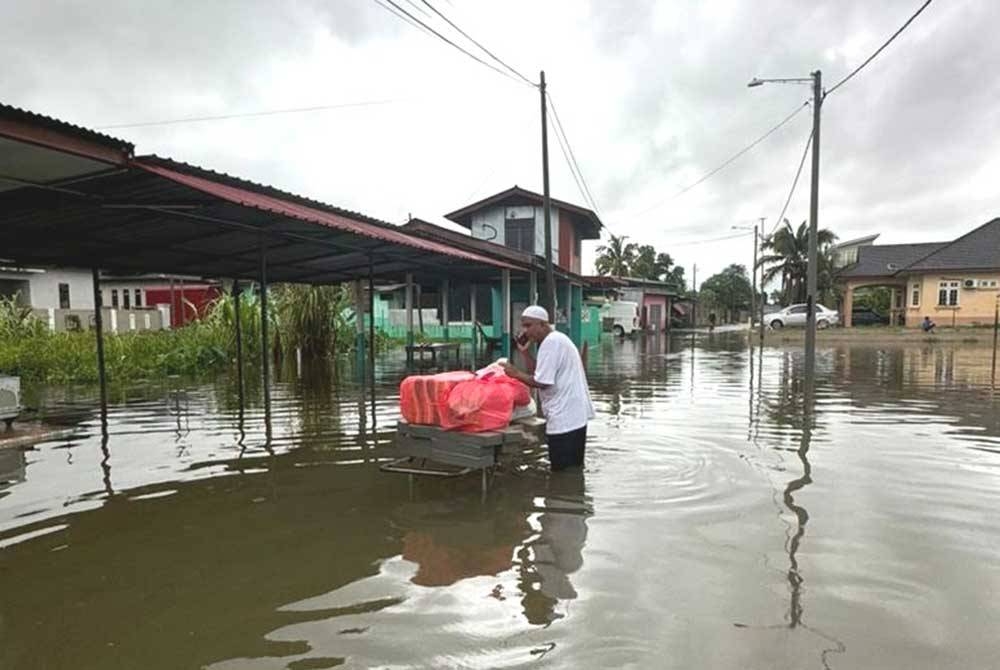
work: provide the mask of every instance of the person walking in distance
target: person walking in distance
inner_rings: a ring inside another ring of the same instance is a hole
[[[521,332],[517,340],[517,346],[525,360],[528,371],[523,371],[508,362],[502,364],[506,373],[531,387],[538,388],[545,420],[550,464],[552,471],[583,465],[588,420],[594,418],[594,411],[580,354],[568,336],[553,329],[547,312],[543,307],[532,305],[524,310],[521,317]],[[538,344],[537,362],[530,354],[529,348],[531,342]]]

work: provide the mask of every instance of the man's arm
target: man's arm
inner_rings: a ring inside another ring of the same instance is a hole
[[[549,384],[543,384],[536,381],[533,375],[522,371],[510,363],[503,363],[502,365],[507,375],[522,382],[530,387],[543,389],[549,387]],[[531,360],[532,367],[534,367],[534,359]]]

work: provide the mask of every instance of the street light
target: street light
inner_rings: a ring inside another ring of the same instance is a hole
[[[817,262],[818,200],[819,178],[820,113],[823,98],[821,72],[817,70],[807,78],[776,78],[762,79],[755,76],[746,86],[757,87],[767,83],[793,83],[798,84],[811,83],[813,87],[813,97],[812,165],[808,245],[807,286],[807,322],[805,344],[805,371],[808,379],[812,379],[815,367],[816,322]]]

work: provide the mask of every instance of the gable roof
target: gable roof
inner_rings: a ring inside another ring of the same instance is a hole
[[[540,205],[544,203],[544,196],[516,185],[511,188],[447,214],[443,217],[467,228],[471,228],[473,214],[487,208],[499,205]],[[568,212],[574,217],[574,222],[582,232],[581,239],[599,239],[601,229],[603,225],[596,213],[589,209],[550,197],[550,201],[552,206]]]
[[[947,241],[933,243],[884,245],[866,245],[858,248],[858,259],[856,263],[842,270],[837,276],[844,278],[875,277],[892,276],[916,261],[929,255],[948,245]]]
[[[1000,269],[1000,218],[996,218],[988,222],[951,242],[913,262],[906,269],[910,271],[968,270],[981,270]]]

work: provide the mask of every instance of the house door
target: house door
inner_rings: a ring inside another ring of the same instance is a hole
[[[649,305],[649,320],[648,327],[654,331],[658,331],[661,329],[662,319],[662,305]]]

